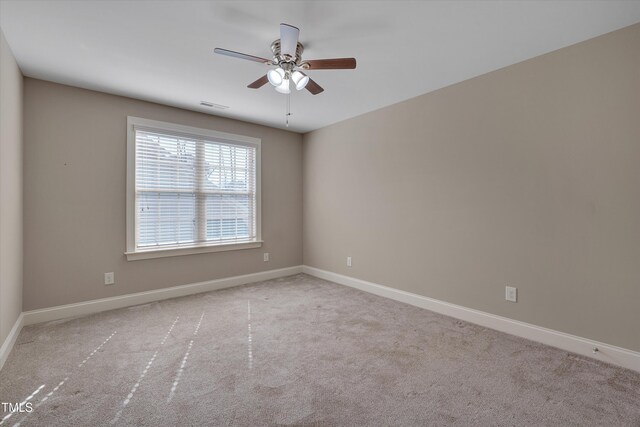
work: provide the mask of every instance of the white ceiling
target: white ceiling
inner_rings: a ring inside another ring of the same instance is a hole
[[[291,95],[291,131],[306,132],[391,104],[636,23],[640,21],[640,1],[235,1],[24,1],[0,0],[0,24],[24,74],[28,76],[283,128],[286,98],[268,85],[256,91],[245,87],[267,71],[261,64],[213,54],[213,48],[220,47],[270,59],[270,43],[279,37],[279,23],[284,22],[300,27],[300,40],[305,46],[304,59],[316,59],[354,56],[358,62],[357,70],[309,71],[312,77],[326,90],[315,97],[305,90]],[[199,106],[201,100],[229,106],[225,111]]]

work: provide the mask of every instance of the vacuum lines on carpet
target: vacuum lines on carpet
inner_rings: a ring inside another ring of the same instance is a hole
[[[104,345],[108,343],[117,332],[115,331],[109,336],[86,357],[82,362],[78,364],[78,369],[82,368],[92,357],[104,347]],[[56,392],[62,387],[69,378],[67,375],[65,378],[35,405],[36,408],[40,407],[47,400]],[[19,422],[15,423],[13,427],[18,427],[30,416],[32,412],[28,412]],[[41,385],[36,391],[25,400],[26,403],[39,392],[45,385]],[[0,422],[0,426],[11,417],[15,413],[9,413]]]

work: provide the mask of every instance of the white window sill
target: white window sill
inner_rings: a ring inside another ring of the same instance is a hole
[[[128,261],[177,256],[189,255],[216,252],[240,250],[258,248],[262,246],[263,241],[257,241],[242,243],[233,243],[205,246],[200,246],[177,248],[168,248],[143,250],[132,252],[125,252]]]

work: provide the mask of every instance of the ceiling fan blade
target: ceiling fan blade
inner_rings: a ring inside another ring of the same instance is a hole
[[[237,52],[225,49],[219,48],[215,48],[214,53],[237,58],[242,59],[263,63],[270,63],[270,60],[263,58]]]
[[[296,53],[297,45],[299,37],[299,28],[286,24],[282,23],[280,25],[280,32],[281,54],[284,55],[288,55],[295,59]]]
[[[303,68],[313,70],[332,69],[356,69],[356,58],[335,58],[333,59],[329,59],[309,60],[305,61],[309,66]]]
[[[325,90],[312,79],[310,78],[306,86],[305,87],[308,91],[314,95],[316,95],[324,91]]]
[[[261,87],[267,83],[268,82],[268,78],[267,75],[265,75],[263,76],[247,86],[248,88],[257,89]]]

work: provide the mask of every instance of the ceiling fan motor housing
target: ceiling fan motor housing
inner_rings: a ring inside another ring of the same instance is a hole
[[[289,55],[283,55],[281,52],[281,40],[277,38],[271,45],[271,49],[273,53],[273,61],[274,65],[279,65],[284,69],[288,68],[292,68],[300,65],[302,60],[301,58],[304,50],[304,46],[299,42],[297,42],[295,58],[293,58]],[[291,64],[286,68],[285,64]]]

